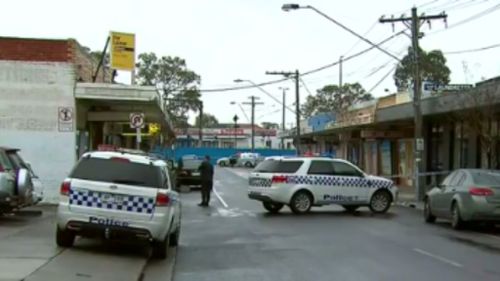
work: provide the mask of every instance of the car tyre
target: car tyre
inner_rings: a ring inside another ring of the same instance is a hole
[[[279,213],[279,212],[284,206],[284,204],[278,203],[267,202],[263,202],[263,207],[270,213],[274,214]]]
[[[169,242],[169,246],[172,247],[178,246],[179,242],[180,234],[180,226],[178,226],[174,233],[170,234]]]
[[[424,202],[424,216],[425,222],[430,223],[434,223],[436,220],[436,216],[433,215],[431,209],[429,199],[427,198]]]
[[[219,166],[224,167],[226,166],[226,163],[223,161],[219,163]]]
[[[250,162],[246,162],[244,166],[248,168],[252,168],[253,166],[254,165]]]
[[[392,202],[392,198],[389,192],[385,190],[379,190],[374,193],[370,201],[369,207],[372,212],[378,214],[386,213],[390,207]]]
[[[343,208],[348,212],[352,213],[356,211],[359,207],[360,206],[354,205],[342,205]]]
[[[294,214],[303,214],[309,212],[313,204],[313,199],[310,193],[305,191],[298,191],[293,195],[291,200],[290,203],[290,208]]]
[[[63,247],[68,248],[73,246],[74,244],[75,238],[75,234],[72,232],[68,230],[63,230],[58,227],[57,226],[56,235],[56,243],[59,247]]]
[[[452,228],[456,230],[459,230],[465,228],[465,223],[462,218],[460,213],[460,209],[457,203],[455,201],[452,205]]]
[[[153,241],[152,246],[152,254],[153,258],[158,259],[164,259],[167,257],[169,245],[169,240],[170,236],[168,234],[167,237],[162,241]]]

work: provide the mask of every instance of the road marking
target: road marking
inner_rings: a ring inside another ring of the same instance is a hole
[[[451,265],[457,267],[463,267],[463,265],[459,263],[448,259],[438,255],[433,254],[424,250],[417,248],[413,248],[414,251],[426,256],[436,259],[440,261]]]
[[[228,205],[220,195],[217,191],[214,185],[213,189],[214,193],[222,205],[227,209],[228,207]]]

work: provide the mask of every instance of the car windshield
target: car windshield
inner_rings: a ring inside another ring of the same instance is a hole
[[[471,172],[472,174],[473,179],[474,183],[478,185],[493,186],[500,186],[500,171],[490,171],[486,170],[484,171],[477,171]]]
[[[297,160],[291,161],[273,160],[269,159],[264,161],[257,165],[257,166],[254,170],[254,172],[266,173],[295,173],[300,168],[303,163],[303,161]]]
[[[160,181],[161,177],[159,169],[156,166],[143,164],[126,161],[116,161],[111,159],[89,158],[83,158],[78,163],[71,173],[70,178],[113,183],[121,184],[136,185],[146,187],[152,187],[156,188],[160,186]]]

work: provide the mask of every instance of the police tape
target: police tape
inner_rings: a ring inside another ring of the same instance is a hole
[[[420,177],[426,176],[443,175],[447,175],[454,171],[433,171],[429,172],[425,172],[416,174]],[[404,175],[380,175],[380,177],[391,179],[396,178],[414,178],[415,176],[415,174],[408,174]]]

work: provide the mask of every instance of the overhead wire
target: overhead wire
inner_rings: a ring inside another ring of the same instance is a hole
[[[464,24],[483,17],[494,12],[499,9],[500,9],[500,4],[497,4],[489,8],[471,16],[453,24],[449,25],[447,28],[435,31],[427,34],[427,35],[431,35],[439,33]]]
[[[239,86],[223,88],[215,89],[217,88],[211,89],[200,89],[199,91],[204,93],[215,92],[222,92],[240,90],[251,89],[279,83],[292,79],[289,77],[285,77],[287,78],[278,79],[260,83],[250,85],[246,86]],[[407,29],[400,31],[381,41],[373,46],[371,46],[361,51],[347,57],[343,58],[343,62],[349,61],[366,53],[377,47],[381,47],[380,46],[404,33]],[[300,75],[305,76],[316,73],[321,71],[332,67],[338,65],[340,61],[339,60],[322,66],[305,72]]]
[[[443,54],[447,55],[451,55],[460,54],[477,52],[484,51],[500,47],[500,43],[496,44],[495,44],[483,47],[473,49],[461,50],[457,51],[453,51],[443,52]]]

